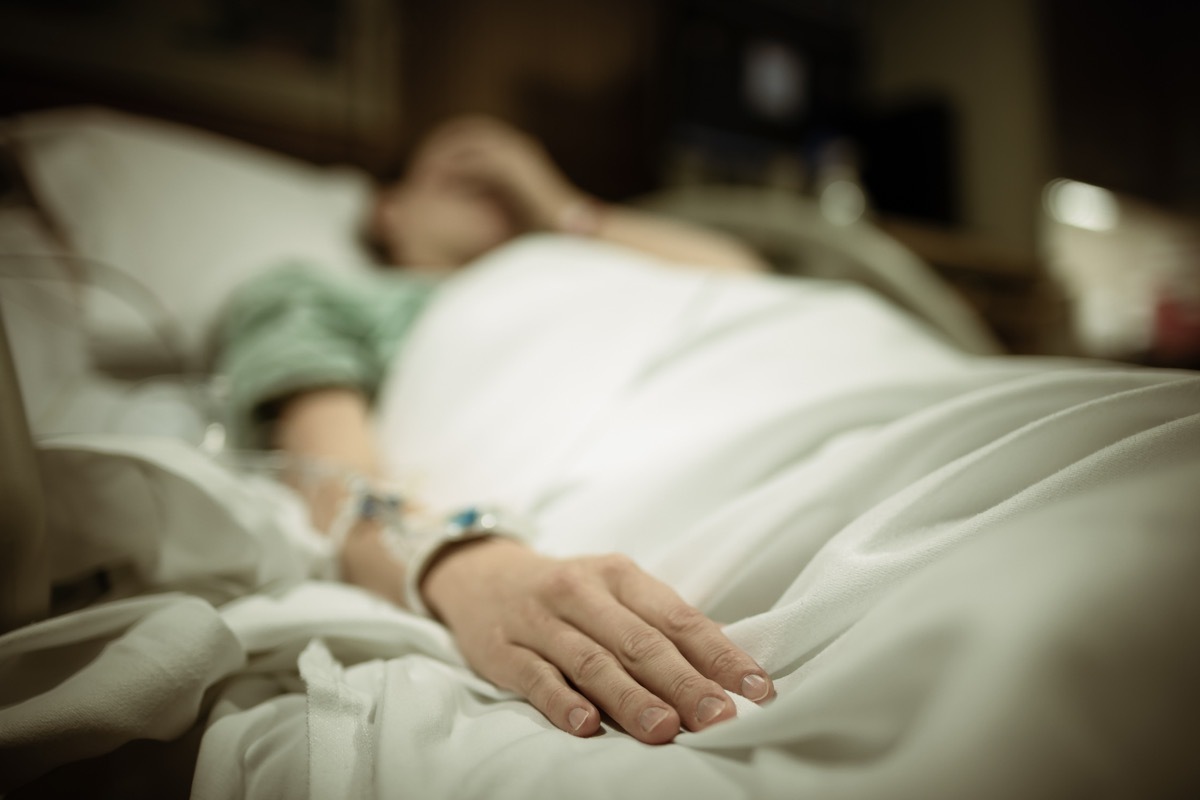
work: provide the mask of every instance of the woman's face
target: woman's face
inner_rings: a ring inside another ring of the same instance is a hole
[[[403,266],[448,268],[464,265],[516,235],[518,228],[511,215],[497,198],[479,188],[432,169],[417,171],[381,192],[376,211],[377,231],[391,262]]]

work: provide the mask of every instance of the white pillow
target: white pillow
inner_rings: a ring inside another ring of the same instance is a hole
[[[91,274],[103,288],[88,287],[85,311],[94,354],[101,365],[164,369],[201,365],[216,316],[232,288],[256,272],[290,258],[302,258],[338,271],[367,270],[370,259],[356,236],[372,192],[366,174],[346,168],[321,168],[195,129],[96,108],[72,108],[39,113],[14,119],[8,131],[17,143],[20,160],[38,200],[63,229],[76,253],[118,268],[120,275],[102,268]],[[166,349],[155,327],[165,315],[179,342]]]

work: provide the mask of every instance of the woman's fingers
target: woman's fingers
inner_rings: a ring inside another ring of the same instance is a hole
[[[568,685],[561,672],[537,653],[522,646],[509,644],[493,655],[487,669],[479,671],[494,682],[523,696],[551,722],[564,731],[580,736],[590,736],[597,732],[600,726],[599,712],[591,702]]]
[[[631,735],[646,743],[657,744],[672,740],[680,728],[680,717],[671,703],[659,697],[648,687],[631,675],[613,652],[596,641],[593,637],[558,619],[547,619],[525,631],[528,652],[537,652],[554,666],[550,667],[606,712],[613,720]],[[538,704],[530,694],[531,703]]]
[[[557,650],[561,661],[574,664],[569,670],[577,676],[569,684],[561,670],[533,649],[517,645],[507,645],[498,653],[493,654],[487,669],[479,672],[494,682],[523,696],[551,722],[566,732],[585,737],[595,734],[600,728],[599,706],[623,728],[637,739],[650,744],[666,743],[673,739],[679,729],[679,717],[669,705],[653,695],[629,676],[611,654],[577,631],[572,640],[550,650]]]
[[[621,557],[601,557],[559,566],[541,586],[542,602],[580,633],[575,637],[543,635],[550,627],[540,620],[527,628],[531,646],[556,663],[581,690],[607,710],[615,692],[624,692],[622,698],[645,703],[656,697],[673,709],[687,729],[695,731],[735,716],[737,710],[721,685],[705,675],[699,665],[690,661],[669,637],[625,605],[612,589],[631,575],[644,577],[647,582],[658,583]],[[711,622],[697,643],[690,632],[680,637],[693,652],[712,645],[709,635],[716,629]],[[615,675],[616,685],[588,681],[579,665],[581,651],[587,659],[585,666],[603,675]],[[646,697],[632,694],[627,681],[632,681],[647,691]],[[580,637],[595,644],[590,650],[577,642]],[[726,641],[728,647],[752,665],[751,660]],[[673,605],[686,607],[676,596]]]
[[[771,695],[771,684],[762,668],[725,638],[716,625],[682,601],[675,593],[622,557],[605,556],[561,561],[545,557],[503,539],[473,543],[436,563],[422,586],[428,603],[453,630],[467,659],[483,676],[524,696],[557,727],[577,735],[590,735],[599,729],[601,710],[634,737],[649,744],[671,741],[682,726],[697,731],[736,714],[726,689],[759,701]]]
[[[686,728],[695,731],[735,716],[736,709],[721,685],[703,675],[664,634],[620,603],[610,593],[585,589],[570,609],[564,609],[567,620],[584,628],[589,637],[595,640],[624,672],[673,708]]]
[[[754,702],[762,702],[774,696],[774,687],[766,671],[726,637],[717,624],[683,600],[669,587],[634,566],[618,566],[610,569],[613,592],[622,603],[671,641],[686,660],[705,676],[715,681],[726,690],[739,694]]]

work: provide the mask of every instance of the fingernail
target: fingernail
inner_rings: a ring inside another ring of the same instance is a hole
[[[726,708],[724,700],[714,697],[705,697],[699,703],[697,707],[697,715],[698,721],[702,724],[709,722],[718,716]]]
[[[741,685],[741,692],[742,696],[752,701],[758,701],[764,699],[769,693],[769,684],[764,678],[756,674],[749,674],[743,678]]]
[[[590,716],[590,712],[582,708],[575,708],[568,714],[568,721],[573,731],[578,731],[587,721]]]
[[[668,716],[668,712],[664,709],[660,707],[651,707],[642,712],[639,720],[644,732],[649,732],[653,729]]]

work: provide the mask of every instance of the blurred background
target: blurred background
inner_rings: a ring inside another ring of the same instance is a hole
[[[812,201],[834,226],[866,218],[921,256],[974,305],[1013,352],[1080,353],[1180,366],[1200,366],[1200,47],[1200,3],[1175,0],[400,0],[0,0],[0,116],[69,104],[100,104],[201,126],[315,162],[355,164],[384,179],[397,174],[418,138],[439,121],[464,111],[493,113],[537,135],[575,183],[607,200],[627,200],[674,187],[713,184],[765,187]]]

